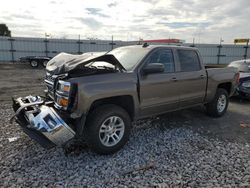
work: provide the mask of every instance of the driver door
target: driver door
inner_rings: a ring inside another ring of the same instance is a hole
[[[139,78],[140,90],[139,94],[140,96],[140,116],[143,117],[159,114],[172,110],[179,109],[179,99],[178,86],[176,81],[175,64],[174,56],[172,50],[168,48],[158,48],[151,52],[151,53],[145,61],[143,67],[151,63],[160,63],[164,65],[164,72],[144,75],[145,74],[140,74]]]

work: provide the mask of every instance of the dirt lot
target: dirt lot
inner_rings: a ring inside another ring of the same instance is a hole
[[[25,96],[29,94],[41,94],[43,91],[43,77],[45,72],[42,68],[38,69],[33,69],[26,65],[0,65],[0,93],[1,107],[0,140],[0,187],[13,185],[23,187],[28,186],[47,186],[51,187],[64,185],[75,186],[80,186],[100,187],[109,185],[114,187],[119,186],[125,187],[128,186],[160,186],[164,185],[169,186],[174,185],[186,187],[222,187],[222,185],[234,185],[231,187],[246,187],[250,186],[250,162],[246,159],[250,159],[250,102],[235,98],[231,100],[228,111],[224,117],[217,119],[206,116],[202,107],[195,108],[167,114],[159,118],[144,121],[143,127],[139,121],[137,128],[133,132],[130,142],[123,150],[112,156],[99,156],[92,153],[87,149],[82,149],[78,156],[63,157],[63,153],[59,147],[48,151],[41,148],[22,133],[17,125],[9,125],[8,120],[12,114],[11,105],[11,96]],[[222,174],[214,176],[214,170],[221,172],[217,169],[218,165],[216,161],[222,160],[228,163],[225,168],[238,164],[237,160],[240,160],[239,165],[230,170],[224,170],[228,173],[221,180]],[[152,171],[149,169],[142,172],[134,165],[142,165],[144,162],[137,162],[143,160],[157,163]],[[193,165],[196,171],[186,172],[184,166],[188,164]],[[9,142],[8,138],[18,136],[18,141]],[[205,163],[210,165],[205,173],[203,167]],[[131,173],[127,169],[123,169],[130,166],[135,172]],[[100,172],[92,171],[94,169],[103,169]],[[101,180],[100,177],[108,178],[109,180]],[[80,166],[84,170],[79,174]],[[157,140],[158,134],[161,141]],[[133,163],[134,159],[139,161]],[[87,173],[94,173],[91,176]],[[164,148],[169,148],[165,152]],[[233,164],[229,161],[233,159]],[[52,164],[50,160],[55,160]],[[196,158],[201,154],[202,157]],[[158,146],[162,148],[157,150]],[[42,176],[39,171],[43,172]],[[136,179],[138,175],[140,179]],[[178,171],[180,167],[182,170]],[[109,170],[113,172],[106,172]],[[35,174],[33,177],[33,170]]]
[[[43,78],[45,74],[45,72],[43,68],[33,69],[27,64],[14,64],[10,63],[10,65],[6,64],[0,64],[0,99],[1,103],[9,103],[11,96],[17,95],[20,96],[25,96],[31,94],[37,94],[42,93],[43,89],[44,89],[43,82]]]

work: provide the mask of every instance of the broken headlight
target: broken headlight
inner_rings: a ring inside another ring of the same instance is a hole
[[[59,80],[57,85],[56,88],[55,97],[56,107],[61,109],[61,108],[65,110],[67,110],[70,101],[69,100],[71,88],[71,86],[70,82],[66,82],[61,80]]]

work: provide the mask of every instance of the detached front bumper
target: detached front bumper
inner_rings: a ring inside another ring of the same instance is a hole
[[[42,146],[46,148],[50,148],[57,145],[59,146],[63,146],[69,141],[73,139],[75,135],[75,133],[65,122],[58,114],[53,107],[53,102],[45,102],[39,97],[28,96],[24,98],[13,99],[13,108],[15,112],[15,116],[14,117],[16,121],[22,128],[25,133],[40,144]]]

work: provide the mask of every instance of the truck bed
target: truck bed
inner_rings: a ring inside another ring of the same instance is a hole
[[[230,88],[229,96],[231,96],[232,95],[235,88],[234,88],[237,85],[236,74],[237,76],[238,70],[235,68],[230,67],[220,68],[207,68],[206,66],[207,78],[207,93],[206,100],[209,101],[213,98],[216,92],[216,86],[220,84],[221,83],[228,84]],[[234,86],[234,87],[230,87],[232,86],[230,85]]]

